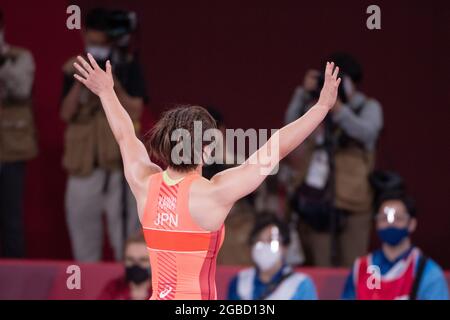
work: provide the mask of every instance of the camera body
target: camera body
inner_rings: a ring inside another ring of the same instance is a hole
[[[122,10],[112,10],[107,12],[106,19],[106,33],[113,45],[110,60],[116,75],[124,72],[123,67],[129,60],[130,55],[134,56],[137,52],[130,52],[132,46],[131,41],[132,34],[137,30],[137,16],[135,12]],[[103,62],[105,66],[106,61]]]
[[[321,88],[323,87],[325,79],[325,75],[324,73],[320,73],[317,80],[317,86],[314,90],[310,91],[310,93],[313,99],[318,99],[320,95]],[[349,98],[345,90],[344,85],[340,85],[338,89],[338,97],[344,104],[348,102]],[[345,78],[348,77],[345,73],[341,72],[340,71],[338,76],[344,81]]]
[[[137,18],[136,13],[132,11],[118,10],[114,10],[107,13],[107,29],[106,31],[109,37],[120,45],[123,38],[127,37],[136,30],[137,24]]]

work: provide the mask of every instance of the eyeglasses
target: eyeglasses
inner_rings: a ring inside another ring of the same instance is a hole
[[[375,221],[380,222],[386,222],[390,224],[406,222],[409,221],[410,217],[408,213],[404,214],[402,214],[395,210],[394,208],[390,207],[385,207],[383,211],[378,213],[375,217]]]
[[[281,245],[281,236],[278,227],[275,226],[271,228],[271,231],[270,238],[266,239],[254,239],[257,240],[253,242],[253,245],[260,246],[264,244],[270,244],[271,248],[272,251],[275,252],[279,250]]]
[[[270,248],[272,252],[276,252],[280,250],[280,241],[278,240],[272,240],[268,241],[258,241],[254,244],[256,248],[266,245],[270,245]]]

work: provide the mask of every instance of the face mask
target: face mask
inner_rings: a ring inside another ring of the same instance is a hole
[[[252,257],[258,268],[262,271],[266,271],[273,267],[281,258],[281,251],[278,247],[274,248],[273,244],[276,242],[268,243],[258,242],[253,246],[252,251]]]
[[[395,246],[399,244],[404,238],[406,238],[409,234],[408,228],[387,227],[387,228],[382,229],[378,230],[378,235],[382,242],[387,244],[391,246]]]
[[[150,272],[148,268],[143,268],[138,265],[134,265],[130,266],[126,266],[126,278],[127,282],[131,282],[137,284],[139,284],[147,280],[150,276]]]
[[[97,46],[87,46],[86,48],[86,52],[89,53],[91,53],[94,58],[97,62],[100,61],[104,61],[108,59],[110,55],[111,50],[109,47]]]

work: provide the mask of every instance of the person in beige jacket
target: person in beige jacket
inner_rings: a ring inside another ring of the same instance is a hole
[[[25,256],[25,248],[23,218],[24,177],[25,173],[26,161],[32,159],[37,153],[35,129],[33,120],[31,99],[35,67],[33,57],[29,50],[9,45],[5,40],[5,32],[3,15],[0,11],[0,256],[17,258]]]
[[[91,262],[101,260],[104,236],[103,227],[103,214],[105,214],[108,237],[116,260],[121,260],[123,253],[123,246],[127,234],[132,234],[140,227],[136,211],[136,203],[124,178],[121,155],[98,98],[73,78],[75,56],[66,62],[63,67],[64,78],[62,103],[60,113],[67,125],[65,133],[63,164],[68,174],[65,202],[67,223],[75,260]],[[147,96],[141,67],[132,56],[127,56],[125,61],[116,66],[115,83],[115,91],[133,120],[136,131],[139,131],[139,121]],[[87,14],[85,27],[82,32],[86,52],[90,52],[99,64],[104,64],[112,55],[114,44],[108,32],[108,11],[101,9],[94,9]]]

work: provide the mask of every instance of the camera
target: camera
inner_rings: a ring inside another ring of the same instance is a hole
[[[106,31],[109,37],[119,46],[127,46],[129,42],[130,35],[136,30],[137,26],[137,16],[135,12],[131,11],[117,10],[113,10],[108,13],[107,22],[107,29]]]
[[[107,30],[108,35],[113,39],[117,39],[124,36],[132,33],[136,29],[137,23],[137,17],[135,12],[131,11],[117,10],[113,10],[108,13],[107,24],[108,25]]]
[[[325,74],[321,73],[318,78],[316,90],[309,91],[313,99],[318,99],[320,95],[321,89],[323,87],[325,79]],[[345,91],[344,85],[340,85],[338,89],[338,97],[344,104],[348,102],[349,99],[347,94]],[[340,77],[343,82],[346,75],[346,74],[340,71],[338,77]]]

